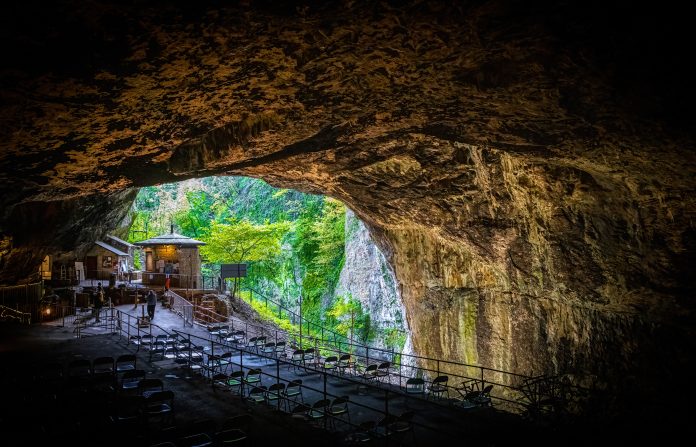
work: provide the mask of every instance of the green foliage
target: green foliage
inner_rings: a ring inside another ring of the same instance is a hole
[[[229,223],[211,222],[209,231],[201,238],[206,244],[200,248],[201,255],[213,263],[237,263],[270,260],[280,255],[281,247],[281,239],[290,228],[290,222],[281,222],[256,225],[246,220],[236,220],[230,219]]]
[[[210,177],[202,179],[141,189],[132,211],[133,220],[129,240],[133,242],[169,232],[169,223],[175,223],[176,232],[207,242],[200,250],[205,262],[202,267],[203,275],[219,275],[219,263],[248,263],[248,276],[243,279],[243,285],[274,297],[286,307],[299,312],[299,303],[302,302],[302,315],[305,319],[329,327],[342,321],[326,313],[324,307],[330,307],[332,296],[344,263],[345,223],[345,205],[333,199],[286,189],[277,189],[259,180],[241,177]],[[369,325],[364,322],[355,332],[369,333]]]
[[[288,319],[278,317],[277,309],[267,306],[264,302],[256,300],[250,300],[248,294],[243,295],[247,302],[258,312],[259,316],[265,320],[273,322],[283,330],[290,333],[299,331],[297,326],[292,324]]]
[[[371,340],[373,336],[373,331],[371,327],[370,315],[364,312],[360,302],[349,293],[346,295],[338,296],[332,307],[327,312],[327,318],[326,322],[337,332],[350,340],[357,341],[364,344]]]
[[[189,237],[196,238],[202,237],[202,235],[209,231],[211,222],[215,219],[215,199],[204,191],[187,191],[185,194],[186,199],[184,207],[175,212],[174,217],[174,221],[182,234]]]
[[[394,328],[387,328],[384,332],[385,344],[387,348],[392,349],[397,352],[400,352],[403,348],[405,344],[406,340],[406,334],[404,331]]]
[[[302,275],[303,317],[316,321],[321,321],[321,306],[323,297],[332,294],[339,277],[344,262],[345,226],[345,205],[333,199],[327,198],[321,206],[309,206],[296,222],[294,237],[291,242],[297,257]]]

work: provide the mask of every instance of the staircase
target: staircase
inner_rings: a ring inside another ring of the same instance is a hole
[[[227,321],[227,317],[216,312],[215,303],[215,299],[211,298],[203,298],[194,308],[194,321],[206,324],[209,323],[221,323]]]

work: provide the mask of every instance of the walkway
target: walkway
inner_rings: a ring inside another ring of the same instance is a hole
[[[80,331],[81,338],[76,338],[73,325],[67,323],[62,327],[54,323],[22,329],[25,333],[24,343],[13,347],[3,346],[4,351],[22,352],[25,357],[24,367],[32,363],[34,368],[53,359],[65,364],[76,358],[94,359],[99,356],[136,352],[140,367],[147,369],[149,376],[162,378],[166,388],[176,392],[177,427],[185,427],[202,418],[215,421],[219,424],[232,414],[253,414],[254,424],[247,431],[253,443],[263,445],[280,440],[291,445],[320,443],[325,444],[348,445],[361,424],[413,412],[412,429],[398,437],[378,437],[376,443],[382,445],[455,445],[466,439],[466,445],[489,446],[532,442],[537,445],[549,445],[558,443],[559,432],[528,423],[519,416],[498,410],[495,406],[466,409],[454,404],[455,400],[404,395],[404,389],[377,379],[363,379],[352,373],[324,372],[317,363],[297,367],[290,360],[293,350],[287,349],[284,356],[264,355],[251,346],[222,343],[202,325],[184,326],[183,319],[173,312],[158,305],[152,327],[139,328],[136,319],[144,314],[142,306],[124,305],[113,309],[120,312],[120,318],[102,318],[102,324],[95,326],[92,319]],[[252,403],[248,398],[249,386],[240,395],[237,390],[223,391],[223,386],[213,387],[211,378],[215,373],[242,370],[245,374],[254,367],[262,370],[260,384],[267,387],[275,383],[287,383],[296,379],[302,379],[303,401],[310,405],[324,398],[332,399],[348,395],[350,422],[328,419],[313,423],[291,416],[283,404]],[[143,342],[148,337],[178,333],[177,339],[190,340],[193,347],[200,346],[201,360],[181,363],[152,348],[150,343],[135,345],[133,341]],[[129,445],[149,446],[172,433],[151,426],[146,436],[128,440]],[[8,428],[40,440],[43,432],[17,423]],[[91,432],[84,445],[91,445],[93,432],[77,425],[71,445],[82,445],[79,438]],[[231,363],[222,369],[215,365],[215,356],[229,351]],[[592,432],[575,432],[573,440],[592,438]],[[3,359],[6,375],[11,373],[6,367],[12,363]],[[243,327],[244,322],[232,321],[235,328]],[[373,438],[384,432],[378,428],[373,431]],[[247,327],[247,341],[255,334]],[[112,441],[120,439],[114,431]],[[49,439],[53,432],[49,430],[45,434]]]

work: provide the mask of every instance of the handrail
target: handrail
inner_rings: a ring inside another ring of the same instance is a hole
[[[20,323],[30,325],[31,323],[31,312],[23,312],[0,304],[0,320],[4,321],[9,319],[10,320],[16,320]]]
[[[203,352],[208,356],[208,361],[201,362],[201,367],[205,369],[211,381],[216,367],[213,358],[218,353],[238,351],[239,355],[238,361],[233,357],[227,359],[230,365],[243,371],[258,368],[258,366],[244,366],[244,357],[250,355],[272,361],[271,366],[275,363],[275,373],[269,372],[267,368],[261,368],[261,375],[271,377],[274,383],[289,383],[292,379],[288,379],[281,376],[281,364],[285,367],[296,367],[292,361],[282,359],[276,355],[268,355],[246,346],[240,346],[224,343],[174,329],[173,332],[191,342],[195,339],[200,340],[200,345],[209,344],[211,348],[205,348]],[[400,396],[405,399],[414,398],[398,390],[388,389],[365,381],[358,377],[343,375],[323,369],[317,364],[313,365],[306,364],[301,367],[309,372],[321,374],[322,380],[319,388],[313,387],[306,382],[302,383],[302,389],[314,392],[323,399],[342,397],[337,394],[333,394],[327,391],[327,380],[328,376],[360,386],[379,390],[384,392],[384,405],[374,406],[355,400],[350,400],[351,405],[360,407],[369,414],[373,413],[377,420],[390,415],[390,396]],[[415,425],[428,430],[432,430],[433,434],[442,432],[441,427],[435,427],[422,422]],[[345,421],[354,428],[358,426],[354,423]],[[448,436],[456,436],[452,433],[447,433]],[[280,405],[280,401],[275,404]]]
[[[497,389],[495,398],[515,406],[521,406],[526,409],[538,405],[541,398],[539,394],[530,389],[530,383],[539,378],[546,383],[552,380],[547,376],[540,376],[534,377],[523,374],[473,364],[402,353],[353,342],[344,336],[299,316],[285,307],[255,290],[248,288],[251,293],[249,300],[253,300],[253,293],[262,296],[266,304],[270,303],[278,307],[280,318],[284,309],[288,314],[305,321],[319,328],[320,336],[309,336],[300,332],[288,333],[289,338],[295,337],[299,347],[307,346],[305,339],[318,350],[322,349],[336,353],[349,352],[354,353],[364,350],[365,354],[355,356],[364,359],[364,365],[381,362],[385,358],[389,358],[393,368],[399,370],[399,384],[402,378],[408,378],[414,374],[404,374],[404,370],[418,375],[425,374],[434,378],[440,375],[446,375],[458,378],[461,382],[461,386],[474,383],[476,387],[482,389],[487,383],[503,389],[503,394]],[[590,391],[579,386],[566,384],[566,389],[573,389],[576,396],[587,395]],[[468,371],[473,369],[476,373],[461,374],[454,370]],[[374,352],[381,353],[382,357],[375,357]],[[425,366],[429,364],[435,363],[434,368]],[[402,360],[396,363],[397,354]],[[368,355],[372,350],[373,356]],[[326,336],[333,335],[333,339]]]
[[[334,337],[338,336],[348,340],[349,338],[330,329],[323,327],[322,325],[307,319],[284,306],[254,289],[247,286],[246,290],[250,292],[250,300],[254,299],[253,294],[262,296],[267,308],[269,302],[279,309],[279,318],[282,318],[282,312],[285,311],[287,315],[293,317],[292,322],[296,319],[300,320],[300,325],[302,325],[304,320],[307,324],[308,332],[312,325],[319,329],[322,334],[328,333],[334,335]],[[240,299],[244,299],[240,294]]]
[[[424,359],[438,362],[438,369],[429,368],[425,365],[412,366],[399,362],[390,362],[389,374],[386,379],[390,387],[395,386],[396,390],[389,388],[389,393],[405,394],[403,378],[413,377],[414,372],[430,377],[430,381],[438,375],[446,375],[465,381],[471,381],[477,386],[479,391],[488,383],[497,387],[491,397],[500,403],[506,403],[514,407],[507,407],[508,411],[536,411],[537,415],[557,409],[548,407],[549,398],[559,397],[562,401],[561,392],[566,392],[570,389],[579,389],[585,392],[589,391],[576,386],[572,386],[553,377],[537,376],[533,377],[496,369],[418,356],[409,356],[418,359]],[[231,316],[229,322],[230,329],[243,327],[247,340],[253,336],[270,335],[269,341],[290,341],[299,334],[276,329],[270,331],[265,327],[247,322]],[[248,345],[242,346],[227,342],[222,342],[192,334],[187,334],[188,339],[196,338],[212,345],[206,355],[214,354],[218,345],[228,350],[240,350],[240,366],[244,366],[242,353],[269,358]],[[317,336],[307,340],[316,348],[317,359],[321,358],[322,351],[326,351],[324,357],[333,354],[350,353],[352,348],[349,343],[332,346]],[[130,330],[134,327],[137,334],[147,333],[152,334],[154,328],[166,335],[170,332],[152,323],[144,330],[137,325],[129,324],[130,319],[137,318],[116,310],[119,317],[116,331]],[[355,354],[356,362],[353,363],[353,373],[357,374],[361,368],[371,363],[380,363],[383,359],[374,356],[374,351],[386,351],[381,349],[367,347],[364,355]],[[444,367],[450,364],[479,368],[480,374],[464,375]],[[172,333],[186,333],[172,328]],[[293,364],[288,360],[282,360],[282,364]],[[505,374],[511,377],[507,380],[499,374]],[[449,385],[449,389],[454,390],[458,387]],[[292,343],[289,343],[286,349],[292,349]],[[127,320],[124,325],[123,314]],[[500,389],[507,390],[501,394]],[[317,373],[323,371],[316,368]],[[455,394],[455,400],[460,400]],[[373,351],[372,357],[369,350]]]
[[[167,292],[170,298],[170,308],[175,312],[183,317],[184,321],[184,326],[193,326],[194,318],[194,304],[179,295],[170,289],[168,292]]]

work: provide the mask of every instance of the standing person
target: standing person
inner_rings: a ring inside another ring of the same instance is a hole
[[[169,292],[171,277],[172,272],[173,274],[174,267],[171,261],[167,261],[164,268],[165,276],[165,286],[164,291],[166,297],[168,290]]]
[[[154,291],[153,290],[149,290],[146,300],[147,306],[147,311],[151,322],[154,318],[155,310],[157,301],[157,297]]]
[[[98,323],[101,321],[100,318],[100,312],[103,305],[103,291],[96,290],[98,291],[94,292],[93,293],[93,301],[95,318],[95,322]]]

